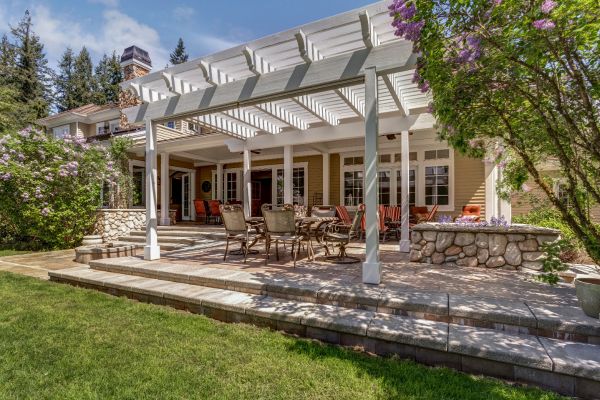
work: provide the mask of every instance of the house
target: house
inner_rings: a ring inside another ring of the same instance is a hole
[[[148,219],[146,259],[159,258],[155,229],[157,224],[170,224],[169,209],[176,208],[180,219],[195,220],[193,199],[216,199],[226,202],[243,202],[247,216],[257,215],[262,203],[293,203],[309,206],[320,204],[343,204],[351,210],[366,203],[367,233],[367,258],[364,269],[365,282],[378,282],[377,204],[402,205],[403,219],[401,251],[408,251],[408,210],[411,205],[439,205],[439,213],[457,216],[466,204],[480,204],[485,217],[502,216],[511,219],[511,204],[497,197],[496,183],[501,173],[493,163],[463,156],[437,138],[435,120],[428,110],[430,94],[422,92],[412,80],[416,62],[411,43],[394,36],[385,0],[364,7],[298,27],[161,70],[153,71],[150,54],[135,46],[126,49],[121,59],[125,77],[122,87],[125,100],[118,106],[87,106],[55,115],[39,122],[57,137],[69,134],[100,140],[116,135],[127,135],[135,139],[130,164],[140,193],[145,193],[135,206],[146,207]]]

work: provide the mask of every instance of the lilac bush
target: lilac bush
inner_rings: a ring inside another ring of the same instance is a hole
[[[9,132],[0,138],[0,218],[3,222],[4,236],[9,234],[16,240],[45,248],[68,248],[77,245],[83,236],[89,232],[95,221],[95,212],[100,204],[100,194],[103,183],[110,178],[106,167],[109,155],[104,147],[87,145],[84,138],[53,139],[39,130],[29,128],[16,132]]]

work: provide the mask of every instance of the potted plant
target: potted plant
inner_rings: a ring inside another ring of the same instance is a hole
[[[575,279],[576,294],[580,305],[586,315],[595,318],[599,318],[600,312],[600,276],[580,276]]]

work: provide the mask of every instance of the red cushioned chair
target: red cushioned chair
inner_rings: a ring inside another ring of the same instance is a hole
[[[204,223],[206,224],[208,219],[208,215],[206,206],[204,200],[196,199],[194,202],[195,211],[197,219],[200,218],[204,218]]]

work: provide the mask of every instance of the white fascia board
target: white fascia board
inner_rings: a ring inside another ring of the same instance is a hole
[[[137,123],[148,119],[157,120],[218,112],[234,108],[254,105],[270,101],[294,97],[360,83],[364,80],[364,70],[375,65],[379,74],[391,73],[415,68],[417,55],[412,52],[412,42],[399,41],[369,49],[365,49],[294,67],[276,71],[260,76],[255,76],[154,102],[150,104],[144,104],[122,110],[130,122]]]
[[[243,142],[239,141],[227,140],[225,142],[231,152],[238,152],[243,150],[245,145],[246,149],[255,150],[285,146],[286,145],[310,145],[315,143],[319,143],[339,140],[360,138],[364,137],[365,125],[363,121],[335,126],[327,126],[310,129],[304,132],[296,131],[290,131],[271,136],[259,136],[250,138]],[[396,134],[404,130],[415,131],[429,129],[433,129],[435,125],[435,118],[430,114],[422,114],[403,117],[380,118],[379,125],[379,135]]]

